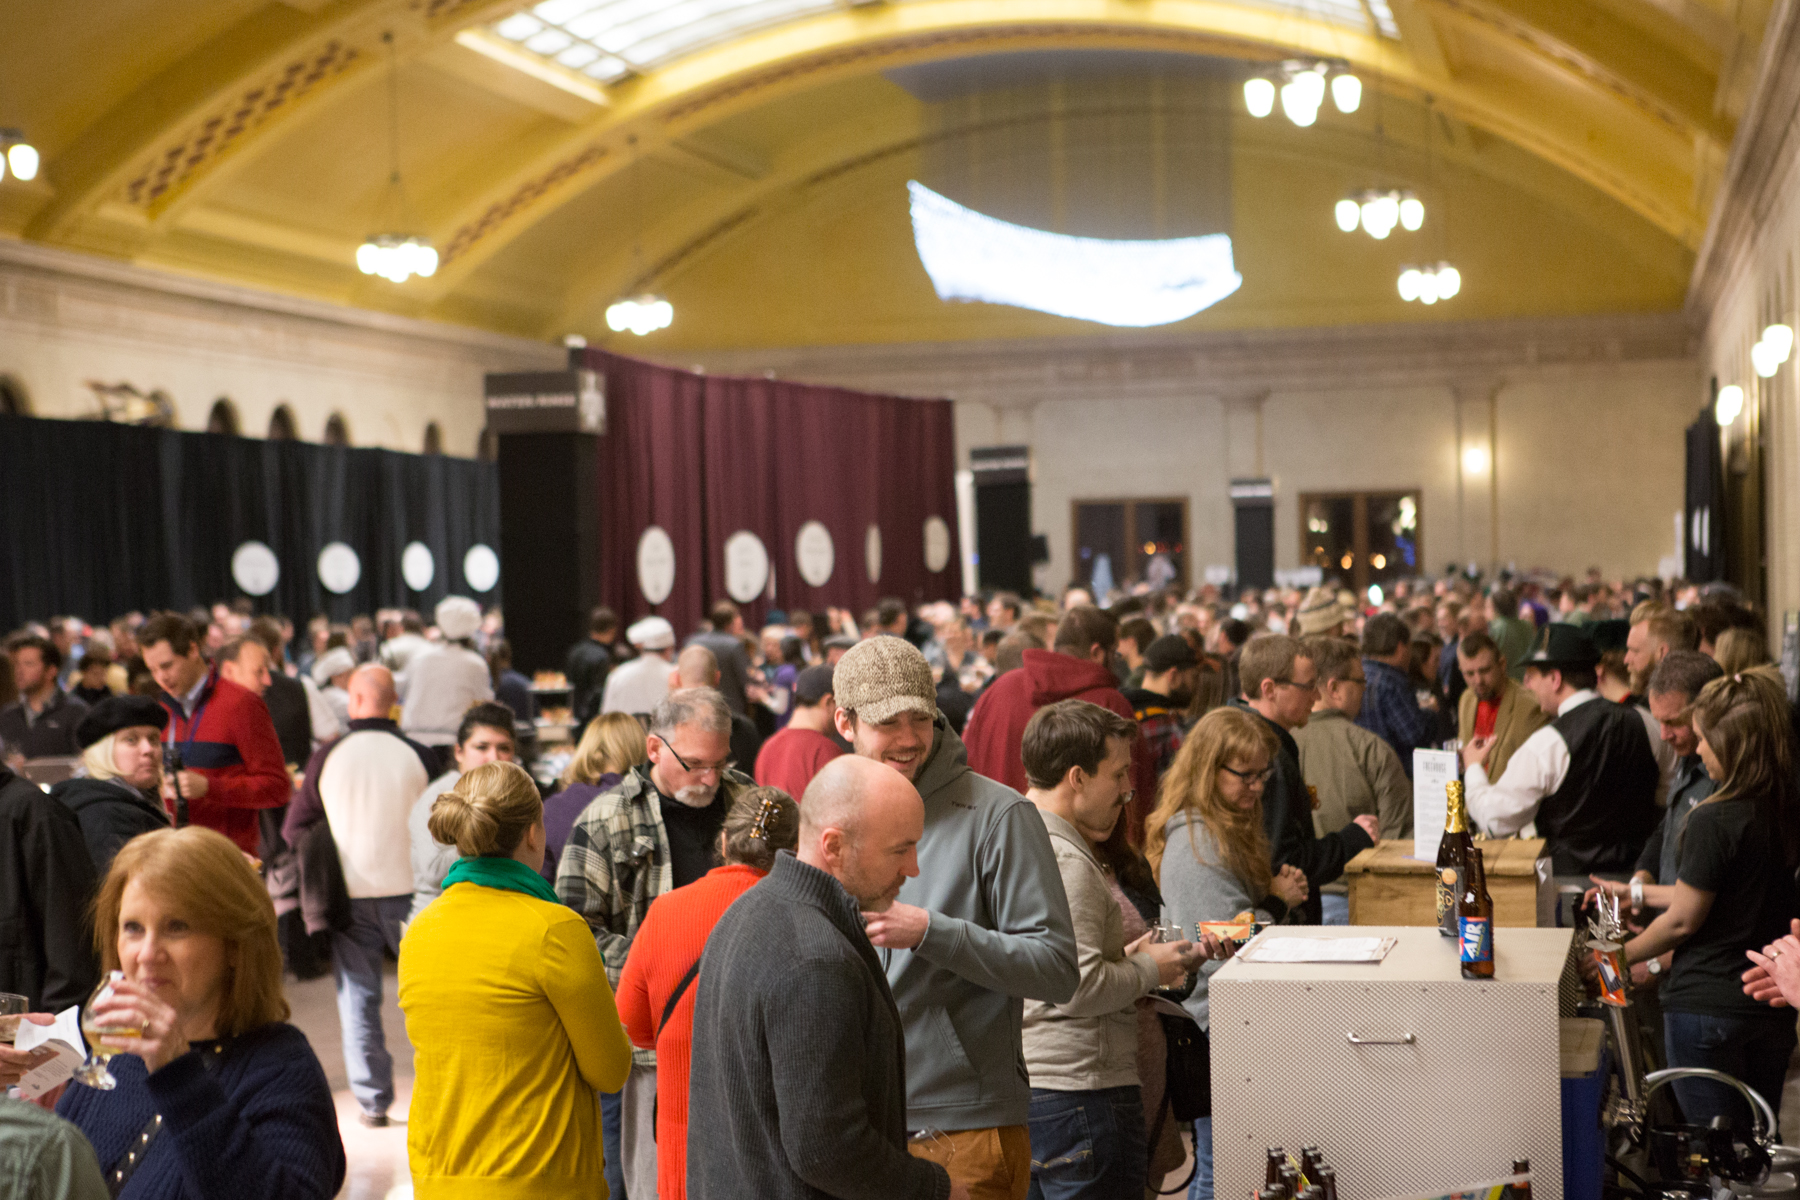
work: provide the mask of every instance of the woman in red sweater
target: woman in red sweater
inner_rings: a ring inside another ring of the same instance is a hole
[[[657,1100],[656,1133],[659,1200],[685,1200],[688,1089],[698,966],[707,938],[729,905],[768,873],[777,850],[793,850],[798,843],[799,807],[786,792],[770,787],[754,787],[742,792],[725,819],[716,854],[724,861],[699,880],[661,895],[649,908],[632,943],[617,992],[618,1011],[634,1046],[657,1051]]]

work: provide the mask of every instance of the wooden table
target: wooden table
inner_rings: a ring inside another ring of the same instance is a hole
[[[1361,852],[1346,865],[1344,877],[1348,887],[1351,925],[1419,926],[1436,924],[1436,865],[1409,857],[1414,845],[1411,839],[1395,839]],[[1488,890],[1494,902],[1496,927],[1534,927],[1540,925],[1540,890],[1554,902],[1554,890],[1546,867],[1541,882],[1538,867],[1545,842],[1541,839],[1477,839],[1474,845],[1483,852]]]

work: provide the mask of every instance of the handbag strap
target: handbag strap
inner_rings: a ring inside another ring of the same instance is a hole
[[[658,1037],[669,1021],[676,1007],[688,988],[696,979],[700,964],[698,958],[684,975],[666,1002],[657,1031]]]
[[[156,1114],[132,1140],[127,1151],[106,1173],[105,1182],[112,1197],[116,1200],[145,1158],[150,1148],[162,1131],[164,1124],[163,1116]]]

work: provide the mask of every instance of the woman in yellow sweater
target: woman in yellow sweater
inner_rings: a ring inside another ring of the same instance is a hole
[[[618,1091],[628,1075],[631,1048],[618,1016],[601,957],[584,919],[560,903],[538,871],[546,848],[541,801],[531,778],[517,765],[497,761],[468,772],[431,807],[430,833],[462,854],[445,879],[444,893],[408,926],[399,951],[399,999],[414,1050],[415,1077],[408,1131],[409,1159],[417,1200],[605,1198],[597,1091]]]

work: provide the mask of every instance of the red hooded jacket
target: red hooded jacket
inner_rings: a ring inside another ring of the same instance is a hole
[[[258,854],[259,836],[258,810],[276,808],[289,803],[292,787],[278,738],[266,705],[255,693],[217,675],[216,668],[208,677],[196,706],[196,721],[189,718],[178,700],[164,692],[157,697],[172,716],[163,740],[181,749],[184,768],[197,771],[207,778],[208,788],[206,796],[188,801],[190,823],[219,831],[252,856]]]
[[[1123,696],[1111,671],[1103,664],[1049,650],[1025,650],[1022,667],[997,678],[978,699],[963,735],[971,769],[1023,793],[1029,788],[1022,761],[1022,737],[1026,726],[1039,708],[1068,698],[1091,702],[1132,720],[1134,710]],[[1154,808],[1157,782],[1153,755],[1140,732],[1132,749],[1134,798],[1126,812],[1132,844],[1141,844],[1142,819]]]

